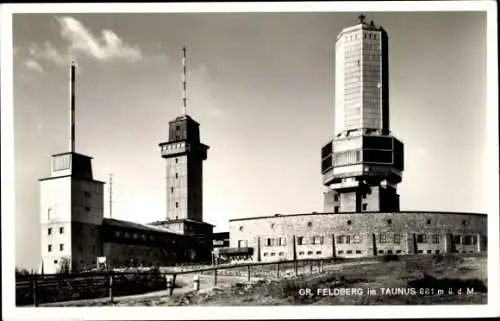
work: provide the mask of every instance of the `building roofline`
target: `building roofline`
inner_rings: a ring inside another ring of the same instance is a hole
[[[184,142],[188,143],[193,144],[193,143],[186,139],[181,140],[167,141],[158,144],[160,147],[164,145],[171,144],[179,143]],[[200,142],[196,143],[194,143],[200,145],[205,148],[207,149],[211,148],[209,146],[204,144]],[[186,153],[184,152],[179,152],[182,153]]]
[[[250,217],[244,218],[230,219],[229,222],[238,221],[253,220],[273,218],[282,217],[306,216],[315,215],[331,215],[354,214],[385,214],[389,213],[398,214],[414,214],[418,213],[423,214],[447,214],[468,215],[472,215],[487,216],[487,213],[459,212],[455,212],[433,211],[402,211],[400,212],[344,212],[340,213],[326,212],[313,212],[309,213],[289,214],[278,214],[270,216]]]
[[[82,154],[74,152],[61,152],[63,153],[52,154],[51,156],[53,157],[65,155],[71,154],[76,155],[87,158],[92,159],[94,158],[83,154]]]
[[[190,219],[172,219],[174,220],[154,221],[156,222],[147,223],[148,225],[152,225],[152,226],[164,224],[175,223],[187,222],[194,223],[202,225],[209,225],[213,227],[215,227],[216,226],[209,223],[200,221],[198,221]]]
[[[79,179],[86,180],[103,184],[107,184],[105,182],[101,181],[86,177],[70,174],[69,175],[65,175],[53,177],[49,177],[43,178],[38,179],[38,181],[44,181],[61,178],[65,178],[70,177]]]

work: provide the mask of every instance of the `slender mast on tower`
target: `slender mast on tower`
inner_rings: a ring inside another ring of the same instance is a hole
[[[112,182],[113,174],[109,174],[109,218],[112,218],[112,188],[113,180]]]
[[[69,139],[69,149],[70,153],[75,153],[75,100],[76,88],[75,84],[76,80],[76,68],[75,63],[76,62],[72,61],[70,67],[70,97],[69,108],[70,114]]]
[[[183,53],[183,56],[182,60],[183,68],[182,78],[183,86],[182,98],[183,102],[183,113],[184,117],[186,115],[187,95],[187,89],[186,70],[186,48],[184,45],[182,49]]]

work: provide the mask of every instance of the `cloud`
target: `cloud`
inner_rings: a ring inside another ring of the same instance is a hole
[[[33,58],[38,60],[42,59],[50,61],[59,65],[68,65],[70,61],[70,56],[66,53],[61,53],[53,47],[53,45],[49,42],[45,42],[43,47],[39,47],[39,46],[33,43],[29,46],[29,53]]]
[[[138,61],[142,59],[142,53],[139,47],[130,45],[123,41],[117,34],[110,30],[102,30],[100,38],[95,37],[88,28],[84,26],[81,22],[71,17],[57,17],[56,19],[59,23],[61,27],[61,36],[69,42],[68,52],[73,54],[82,53],[90,57],[100,61],[109,61],[113,59],[121,59],[133,62]]]
[[[38,62],[32,59],[27,59],[24,64],[28,69],[33,70],[38,72],[42,72],[44,71],[43,69]]]

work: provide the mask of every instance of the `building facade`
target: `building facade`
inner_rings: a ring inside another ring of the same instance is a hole
[[[404,168],[404,145],[389,130],[389,56],[388,35],[386,31],[372,22],[366,23],[362,14],[359,24],[344,29],[337,35],[335,65],[335,125],[334,138],[321,149],[321,167],[322,181],[325,188],[323,213],[313,213],[236,219],[230,220],[230,247],[221,252],[224,257],[256,261],[291,260],[295,259],[394,255],[485,252],[487,243],[487,220],[485,214],[469,213],[401,211],[397,185],[401,181]]]

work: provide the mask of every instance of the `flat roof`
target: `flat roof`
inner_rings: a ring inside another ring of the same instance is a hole
[[[149,231],[165,233],[170,234],[180,235],[182,234],[174,233],[163,228],[139,223],[121,220],[109,218],[104,218],[103,223],[103,225],[107,225],[113,227],[118,227],[132,229]]]
[[[488,215],[484,213],[460,212],[455,212],[433,211],[411,211],[389,212],[365,212],[343,212],[339,213],[327,212],[313,212],[309,213],[289,214],[277,214],[270,216],[250,217],[244,218],[230,219],[229,222],[236,221],[252,220],[273,218],[282,217],[306,216],[315,215],[332,215],[353,214],[383,214],[387,213],[400,214],[414,214],[418,213],[423,214],[427,213],[430,214],[447,214],[470,215],[477,215],[484,216]]]

